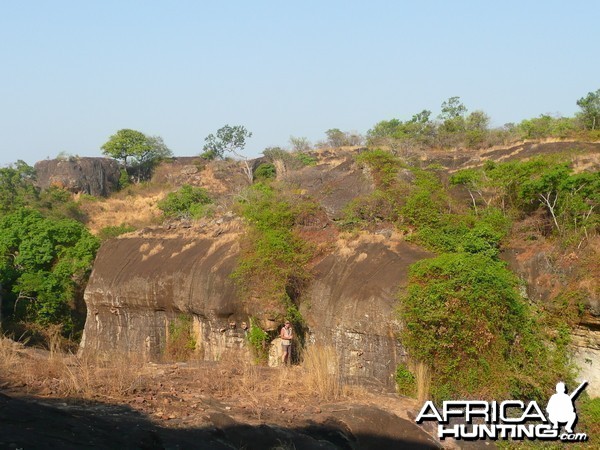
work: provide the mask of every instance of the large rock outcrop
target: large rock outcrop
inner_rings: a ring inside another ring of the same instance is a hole
[[[310,327],[310,342],[331,345],[335,348],[340,359],[340,371],[348,377],[356,377],[364,381],[368,379],[393,383],[392,376],[399,362],[404,361],[405,351],[397,338],[401,326],[396,313],[398,290],[406,287],[409,266],[419,260],[432,255],[415,246],[382,234],[362,236],[356,240],[338,243],[337,249],[321,261],[315,268],[315,278],[309,290],[306,302],[301,309]]]
[[[216,359],[228,346],[242,347],[244,329],[230,327],[230,323],[247,320],[243,307],[237,300],[234,283],[230,276],[235,266],[238,249],[237,232],[227,232],[217,238],[203,234],[202,229],[187,229],[180,233],[159,232],[111,240],[104,243],[97,256],[85,294],[87,317],[80,350],[114,351],[141,353],[147,358],[158,358],[165,349],[169,323],[182,314],[192,315],[199,350],[206,359]]]
[[[588,240],[587,246],[578,253],[563,254],[550,245],[541,238],[538,242],[523,242],[515,244],[504,252],[503,257],[508,262],[510,267],[526,284],[526,294],[531,301],[546,305],[550,305],[558,299],[563,307],[577,308],[579,313],[572,330],[570,349],[571,359],[578,369],[578,381],[587,380],[589,384],[586,390],[591,397],[600,397],[600,266],[598,266],[598,255],[600,251],[600,238],[596,236]],[[563,295],[571,292],[571,297]],[[578,302],[569,306],[568,302]]]
[[[65,159],[42,160],[35,164],[37,184],[42,190],[54,186],[60,187],[75,193],[83,193],[95,196],[106,196],[118,189],[120,170],[116,160],[108,158],[86,157],[74,157]]]
[[[248,311],[246,306],[238,297],[231,276],[239,250],[238,239],[242,228],[232,221],[218,226],[154,231],[107,241],[100,249],[85,294],[88,311],[81,351],[126,351],[143,354],[148,358],[159,358],[165,347],[170,323],[183,313],[192,316],[199,357],[208,360],[217,360],[229,348],[245,351],[245,327],[252,315],[265,320],[255,311]],[[335,251],[315,265],[312,284],[302,299],[300,307],[308,325],[307,342],[333,346],[339,358],[342,375],[354,378],[392,383],[391,377],[404,353],[397,340],[399,325],[395,319],[396,288],[406,284],[408,266],[429,254],[387,234],[377,234],[350,241],[339,240]]]

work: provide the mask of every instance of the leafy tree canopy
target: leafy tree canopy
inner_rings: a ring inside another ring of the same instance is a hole
[[[17,320],[27,320],[46,325],[52,323],[62,324],[64,333],[72,332],[75,327],[73,304],[77,292],[86,280],[99,245],[99,240],[95,237],[80,223],[70,219],[54,219],[45,217],[38,211],[27,208],[22,208],[0,218],[0,281],[5,292],[3,309]]]
[[[8,167],[0,168],[0,214],[10,212],[35,200],[38,198],[38,192],[33,185],[35,178],[35,173],[34,168],[20,160]]]
[[[132,167],[137,173],[137,177],[138,181],[149,176],[151,171],[156,163],[165,158],[172,156],[172,152],[164,143],[162,138],[157,136],[147,136],[139,131],[128,129],[121,129],[111,136],[107,142],[101,147],[104,154],[119,160],[122,160],[125,167]]]
[[[233,126],[226,125],[216,131],[216,134],[209,134],[205,139],[205,144],[201,156],[205,159],[211,160],[224,157],[225,152],[229,152],[234,154],[237,156],[241,156],[241,152],[244,148],[246,144],[246,140],[252,137],[252,133],[247,130],[244,126],[239,125]]]
[[[584,97],[578,100],[577,104],[581,109],[580,115],[586,128],[594,130],[600,125],[600,88],[594,92],[590,92]]]

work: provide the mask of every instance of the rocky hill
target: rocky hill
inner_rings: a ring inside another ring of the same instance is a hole
[[[190,184],[205,187],[221,198],[221,213],[214,219],[152,227],[106,242],[100,250],[85,295],[88,313],[81,351],[116,350],[142,352],[149,358],[157,358],[164,350],[168,337],[169,324],[182,314],[192,317],[197,357],[216,361],[228,350],[248,351],[245,343],[250,321],[255,320],[267,331],[276,329],[282,319],[269,311],[260,309],[259,303],[249,304],[242,300],[231,276],[240,254],[240,239],[247,231],[244,224],[229,211],[232,193],[239,192],[245,183],[241,167],[234,162],[220,162],[201,168],[195,159],[184,159],[163,165],[157,170],[156,179],[173,185]],[[434,254],[406,241],[405,236],[384,221],[358,233],[340,233],[336,224],[351,201],[376,189],[373,175],[355,163],[354,157],[360,149],[342,151],[323,151],[313,154],[319,163],[308,167],[288,168],[282,163],[277,177],[297,194],[315,199],[326,214],[299,226],[299,231],[320,245],[321,252],[311,263],[312,279],[296,304],[305,321],[304,337],[308,345],[318,343],[334,347],[340,358],[340,366],[345,376],[392,386],[396,365],[405,358],[405,351],[397,336],[401,326],[395,313],[398,290],[406,286],[408,269],[412,263]],[[592,381],[588,393],[600,395],[600,372],[594,361],[600,360],[600,345],[597,277],[583,276],[576,270],[579,261],[582,267],[591,267],[597,254],[598,238],[594,237],[579,255],[562,255],[550,240],[540,236],[535,243],[513,240],[506,245],[502,257],[509,262],[514,272],[527,282],[527,292],[532,301],[550,302],[566,286],[576,283],[586,292],[584,316],[578,320],[572,350],[582,378]],[[440,164],[449,174],[467,167],[479,167],[486,161],[524,160],[537,155],[569,154],[578,170],[599,166],[600,144],[564,142],[528,143],[476,152],[459,151],[429,152],[415,156],[422,165]],[[274,340],[270,364],[276,364],[278,343]],[[398,177],[410,181],[410,171],[400,171]],[[453,194],[466,199],[465,191],[456,190]]]
[[[84,293],[86,319],[78,354],[58,354],[55,343],[47,353],[0,338],[0,448],[43,448],[68,442],[74,447],[178,448],[184,446],[203,448],[496,448],[491,441],[438,440],[434,426],[413,422],[425,398],[452,397],[451,387],[463,387],[469,398],[531,398],[546,400],[559,374],[589,381],[587,396],[600,397],[600,240],[596,222],[588,228],[552,217],[558,198],[546,208],[537,196],[524,201],[521,183],[538,180],[541,172],[566,179],[567,193],[576,194],[600,168],[600,143],[530,142],[476,151],[435,149],[414,153],[360,148],[324,149],[303,154],[301,161],[292,154],[252,161],[254,172],[269,175],[250,184],[240,162],[230,160],[206,161],[196,158],[173,158],[157,167],[152,180],[115,192],[119,169],[111,160],[86,158],[69,161],[46,161],[36,165],[40,187],[56,186],[105,198],[79,197],[88,228],[103,239]],[[285,319],[293,320],[296,334],[294,364],[282,368],[279,329]],[[183,192],[208,201],[168,216],[164,204]],[[594,436],[594,417],[578,399],[579,428]],[[574,207],[576,221],[594,214],[593,191]],[[430,296],[417,297],[417,320],[403,322],[401,312],[419,289]],[[418,329],[421,312],[434,332],[412,339],[408,331]],[[433,391],[436,380],[457,378]],[[460,273],[471,269],[473,277],[459,278]]]

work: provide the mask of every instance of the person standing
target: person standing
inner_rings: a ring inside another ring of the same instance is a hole
[[[291,364],[291,353],[292,347],[293,331],[290,322],[286,320],[285,323],[280,332],[280,337],[282,340],[282,363],[285,365],[287,361],[287,363]]]

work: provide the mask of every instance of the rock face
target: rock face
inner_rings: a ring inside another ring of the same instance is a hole
[[[308,299],[301,310],[310,325],[309,342],[334,346],[340,359],[340,370],[345,376],[365,380],[372,379],[393,384],[392,376],[398,364],[406,355],[397,338],[401,326],[395,315],[398,289],[406,287],[409,265],[431,255],[417,247],[376,234],[366,239],[349,242],[315,266],[315,278],[309,291]]]
[[[526,295],[532,301],[542,303],[550,302],[568,287],[584,294],[583,301],[579,307],[585,311],[578,319],[578,323],[572,331],[570,348],[572,360],[578,369],[578,381],[588,380],[589,384],[585,391],[592,397],[600,397],[600,290],[598,286],[598,277],[592,272],[583,271],[584,275],[582,278],[582,269],[574,270],[574,262],[580,258],[573,254],[557,258],[548,247],[541,244],[537,246],[524,244],[518,247],[511,248],[504,252],[503,257],[509,264],[510,268],[526,282]],[[600,244],[600,240],[596,237],[590,241],[587,252],[595,262]],[[597,263],[592,263],[592,271],[598,271]]]
[[[241,322],[248,319],[236,298],[234,282],[229,276],[234,268],[238,247],[236,233],[228,233],[216,239],[190,231],[186,235],[168,234],[126,238],[107,241],[100,249],[85,294],[87,317],[80,350],[116,351],[141,353],[148,359],[159,357],[165,348],[169,326],[182,314],[192,317],[198,350],[205,359],[217,359],[226,348],[243,346],[244,330],[240,327],[231,328],[230,323]]]
[[[36,177],[38,186],[43,189],[56,186],[66,189],[74,193],[83,193],[95,196],[106,196],[118,188],[120,173],[118,163],[114,160],[109,158],[80,157],[76,158],[47,160],[40,161],[35,164]]]
[[[256,312],[247,310],[236,294],[234,282],[229,275],[234,270],[238,251],[239,228],[226,226],[219,231],[194,228],[172,232],[165,230],[141,236],[124,237],[105,242],[99,251],[85,294],[88,313],[80,351],[122,351],[142,354],[147,358],[159,358],[167,342],[170,324],[183,314],[193,317],[195,338],[200,358],[217,361],[228,348],[246,351],[244,326]],[[408,265],[429,255],[417,248],[382,235],[373,235],[367,240],[342,242],[334,254],[323,259],[314,269],[314,281],[299,305],[308,326],[306,335],[308,344],[314,343],[334,347],[339,358],[341,374],[361,381],[376,380],[391,384],[391,377],[404,353],[397,340],[399,325],[395,320],[396,287],[406,284]]]

